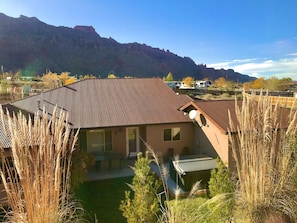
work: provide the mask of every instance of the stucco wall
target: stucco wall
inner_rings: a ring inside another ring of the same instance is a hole
[[[172,148],[174,152],[174,154],[181,154],[183,150],[185,147],[189,148],[190,152],[194,151],[193,145],[194,139],[194,127],[193,123],[181,123],[177,124],[155,125],[153,125],[147,126],[146,136],[147,142],[155,152],[156,151],[163,153],[163,155],[166,155],[167,149]],[[180,140],[176,141],[164,141],[163,137],[163,133],[164,129],[170,128],[174,128],[175,127],[180,127],[181,129],[181,135]]]
[[[127,145],[126,128],[127,127],[121,127],[119,128],[113,128],[113,138],[112,136],[113,151],[115,151],[124,155],[126,155]],[[146,126],[136,126],[134,127],[138,127],[139,133],[140,138],[141,136],[141,140],[139,140],[139,150],[140,152],[144,152],[145,150],[145,146],[142,140],[146,141]]]
[[[178,124],[155,125],[139,126],[139,134],[142,139],[155,151],[162,154],[162,156],[165,156],[169,148],[173,149],[175,154],[179,154],[182,153],[184,148],[187,147],[191,153],[194,151],[194,127],[193,123],[176,123]],[[112,150],[119,153],[126,155],[126,148],[127,144],[126,133],[126,127],[111,128],[112,134]],[[174,141],[164,141],[163,136],[163,130],[169,128],[173,128],[178,126],[181,130],[180,134],[181,132],[180,140]],[[80,146],[86,150],[87,142],[86,134],[86,130],[82,130],[80,133]],[[140,139],[140,151],[144,152],[146,149],[143,142]]]
[[[210,120],[205,117],[206,119],[206,125],[199,127],[200,129],[197,130],[196,141],[196,145],[197,143],[200,152],[205,153],[212,156],[215,155],[214,150],[213,152],[213,148],[223,162],[227,164],[229,162],[228,141],[228,135],[211,122],[211,120]],[[197,120],[198,124],[200,120],[198,120],[199,116],[198,114],[196,118]]]

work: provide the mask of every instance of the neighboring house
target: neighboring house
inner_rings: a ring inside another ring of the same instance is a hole
[[[180,154],[185,150],[189,152],[194,152],[194,132],[195,126],[190,119],[186,116],[178,109],[183,105],[193,100],[189,96],[177,94],[171,89],[159,78],[149,78],[145,79],[89,79],[81,81],[6,104],[4,107],[9,107],[10,111],[21,110],[32,114],[42,112],[43,107],[50,115],[55,107],[69,113],[69,121],[71,129],[80,130],[78,145],[81,149],[98,156],[109,154],[119,154],[123,157],[133,157],[139,152],[147,150],[144,141],[161,156],[165,156],[168,151],[172,151],[176,154]]]

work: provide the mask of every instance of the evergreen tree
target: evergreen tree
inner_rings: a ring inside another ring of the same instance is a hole
[[[224,222],[231,219],[233,214],[233,210],[235,203],[234,193],[235,189],[235,185],[231,178],[229,170],[219,158],[216,159],[217,164],[217,168],[212,170],[210,179],[209,184],[209,190],[211,198],[208,202],[209,215],[208,216],[207,222],[213,223],[220,222]]]
[[[121,200],[120,210],[123,211],[123,215],[127,220],[128,223],[150,223],[157,222],[157,216],[159,209],[159,202],[157,196],[157,190],[160,185],[159,181],[155,179],[155,176],[151,174],[150,169],[150,161],[148,158],[148,153],[144,158],[139,152],[135,166],[133,168],[135,175],[132,180],[132,185],[130,185],[133,192],[129,191],[125,191],[125,200]]]
[[[173,79],[174,81],[173,76],[171,72],[169,72],[166,77],[165,80],[166,81],[173,81]]]
[[[213,197],[219,194],[228,193],[232,193],[235,191],[234,184],[231,180],[229,170],[219,158],[217,158],[216,160],[217,166],[217,168],[212,170],[211,175],[210,181],[209,182],[209,186],[210,196]]]

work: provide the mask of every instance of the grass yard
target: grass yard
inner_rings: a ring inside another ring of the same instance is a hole
[[[76,192],[76,197],[81,203],[84,208],[87,212],[86,218],[91,222],[95,222],[94,220],[96,215],[99,223],[109,223],[113,222],[120,223],[126,223],[126,219],[122,216],[122,212],[119,210],[120,202],[124,199],[125,195],[124,191],[129,190],[129,188],[126,183],[132,183],[132,177],[126,177],[122,178],[119,178],[103,180],[93,181],[86,182],[80,186]]]

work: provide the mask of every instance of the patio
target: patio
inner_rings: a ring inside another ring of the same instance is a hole
[[[121,168],[110,168],[98,170],[95,165],[91,170],[90,170],[87,176],[87,181],[92,181],[108,179],[121,178],[135,175],[131,167],[133,167],[135,163],[136,159],[137,158],[131,159],[132,158],[129,159],[125,159],[123,160],[123,164]],[[172,178],[168,176],[166,180],[167,185],[169,189],[170,194],[173,196],[185,196],[187,193],[177,184],[175,182]],[[159,178],[161,176],[160,171],[156,163],[152,162],[151,165],[151,170],[156,173],[156,174]],[[164,166],[167,170],[169,174],[169,163],[164,163]]]
[[[98,164],[93,166],[93,167],[89,172],[87,176],[87,181],[99,180],[108,179],[125,177],[129,176],[133,176],[134,174],[133,170],[132,170],[131,166],[134,166],[136,159],[128,158],[130,159],[125,159],[121,160],[121,164],[116,166],[109,165],[109,162],[106,167],[105,165],[106,168],[102,168],[98,169]]]
[[[216,167],[216,164],[213,158],[208,157],[204,157],[200,155],[194,155],[188,156],[180,157],[180,161],[176,161],[179,167],[184,169],[188,173],[181,174],[177,174],[176,170],[181,170],[178,168],[173,168],[174,163],[173,159],[169,160],[161,165],[163,165],[159,168],[155,162],[151,162],[151,171],[155,172],[158,177],[161,177],[160,169],[165,168],[165,170],[168,174],[166,178],[166,183],[168,187],[170,195],[174,197],[183,197],[189,195],[189,189],[196,181],[205,177],[203,171],[207,171],[208,174],[210,174],[210,170]],[[127,177],[134,175],[132,168],[135,164],[136,158],[131,158],[127,159],[123,159],[120,166],[115,167],[108,165],[107,168],[101,169],[98,170],[95,165],[88,174],[87,181],[101,180],[108,179]],[[186,185],[181,184],[180,179],[178,180],[178,175],[182,175],[185,181],[187,181]],[[202,187],[199,191],[203,191],[205,193],[206,188]]]

